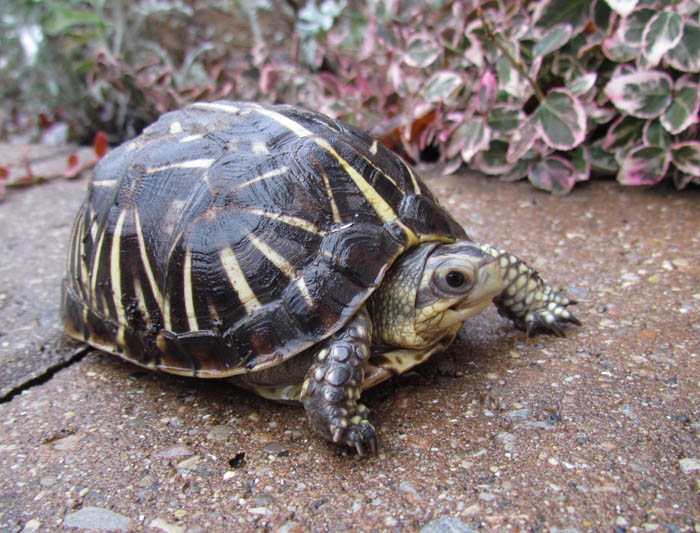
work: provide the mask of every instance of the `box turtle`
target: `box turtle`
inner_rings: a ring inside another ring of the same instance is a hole
[[[411,368],[449,346],[464,321],[494,302],[500,313],[531,334],[538,328],[562,335],[565,322],[580,324],[566,307],[574,302],[544,282],[534,270],[506,251],[472,241],[406,162],[354,126],[299,107],[219,101],[195,104],[164,115],[137,138],[118,147],[100,161],[72,229],[67,275],[62,290],[62,314],[66,334],[144,367],[200,378],[226,378],[267,398],[302,402],[313,428],[330,441],[354,447],[361,454],[376,450],[375,431],[360,398],[363,390]]]

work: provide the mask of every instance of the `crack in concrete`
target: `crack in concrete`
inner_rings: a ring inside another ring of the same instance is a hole
[[[0,404],[10,402],[16,396],[25,391],[48,382],[52,377],[60,371],[82,360],[92,349],[88,346],[84,346],[75,350],[65,359],[60,362],[45,368],[40,374],[29,379],[12,388],[2,396],[0,398]]]

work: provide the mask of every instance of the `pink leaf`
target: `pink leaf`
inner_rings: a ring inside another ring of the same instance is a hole
[[[572,188],[576,182],[577,172],[568,160],[558,156],[549,156],[531,166],[528,173],[528,177],[530,181],[535,187],[552,192],[554,194],[567,194]]]
[[[479,84],[477,109],[479,113],[487,113],[492,107],[496,99],[497,93],[497,81],[492,72],[489,69],[482,77]]]

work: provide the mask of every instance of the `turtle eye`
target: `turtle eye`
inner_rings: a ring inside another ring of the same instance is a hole
[[[455,268],[455,265],[443,265],[443,267],[437,269],[433,278],[434,285],[440,294],[451,297],[463,295],[469,292],[473,285],[473,277],[468,270],[461,268]]]
[[[460,288],[466,283],[466,279],[463,273],[459,271],[453,270],[446,273],[445,280],[448,285],[453,288]]]

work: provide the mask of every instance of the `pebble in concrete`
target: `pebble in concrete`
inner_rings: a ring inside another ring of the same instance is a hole
[[[89,506],[91,507],[85,507],[66,516],[63,523],[65,527],[83,529],[113,531],[127,531],[130,527],[131,521],[128,517],[104,508]]]

